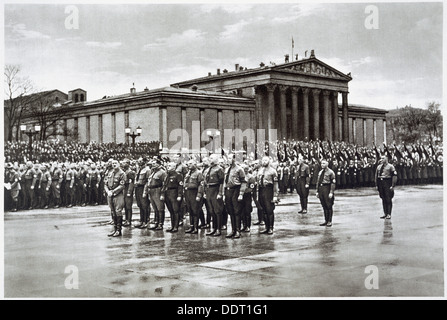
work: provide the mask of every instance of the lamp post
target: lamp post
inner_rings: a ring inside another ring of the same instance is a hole
[[[126,135],[131,137],[132,139],[132,148],[134,151],[135,147],[135,140],[137,136],[141,136],[142,130],[142,129],[139,125],[134,133],[133,131],[132,133],[132,129],[129,127],[125,128],[125,131]]]
[[[36,125],[34,126],[34,130],[30,129],[31,130],[27,130],[27,126],[24,124],[23,123],[20,127],[22,134],[26,134],[29,138],[29,155],[30,161],[32,158],[32,144],[33,136],[39,134],[41,129],[41,127],[40,125]]]
[[[211,130],[207,130],[207,134],[210,139],[212,139],[212,149],[214,154],[215,152],[215,138],[220,136],[220,131],[216,131],[214,135]]]

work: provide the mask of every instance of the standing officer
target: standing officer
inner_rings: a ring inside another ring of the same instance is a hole
[[[316,197],[319,198],[324,211],[325,221],[324,223],[320,224],[320,226],[332,227],[332,221],[334,198],[334,194],[336,183],[336,178],[335,174],[328,166],[328,160],[321,160],[321,169],[318,175]]]
[[[262,159],[262,167],[258,171],[256,179],[258,188],[258,200],[264,212],[265,230],[260,233],[262,234],[273,234],[274,220],[274,214],[275,204],[278,200],[278,178],[277,171],[271,166],[269,157],[265,156]]]
[[[199,221],[200,223],[198,227],[200,229],[209,229],[210,227],[211,215],[208,207],[208,203],[206,199],[206,195],[205,192],[200,206],[199,217]],[[204,157],[202,160],[202,166],[201,171],[204,178],[204,180],[209,169],[209,161],[208,157]],[[205,221],[205,216],[203,208],[205,205],[205,207],[207,214],[206,220]],[[205,185],[204,188],[205,190]]]
[[[166,171],[161,167],[162,163],[160,159],[153,159],[152,162],[152,170],[145,187],[143,193],[143,199],[149,194],[149,200],[154,210],[155,214],[155,226],[148,229],[153,230],[163,230],[164,221],[165,217],[165,205],[164,198],[162,195],[162,190],[163,184],[166,178]]]
[[[49,171],[50,165],[48,164],[43,164],[42,167],[42,173],[40,183],[41,197],[41,201],[40,206],[44,208],[44,209],[48,209],[49,206],[50,188],[52,184],[52,180],[51,175]]]
[[[108,204],[111,211],[114,223],[114,231],[107,235],[113,237],[117,237],[122,235],[121,231],[122,225],[122,210],[124,206],[124,188],[126,180],[126,176],[123,170],[120,169],[118,160],[112,160],[112,170],[108,174],[105,179],[105,191],[107,195]]]
[[[245,173],[243,169],[237,164],[235,158],[235,154],[230,154],[228,158],[229,166],[226,172],[225,177],[225,182],[224,186],[225,190],[225,206],[227,211],[230,216],[232,228],[232,232],[225,237],[228,238],[240,238],[241,222],[241,203],[246,187]]]
[[[35,208],[40,208],[41,200],[42,196],[41,183],[42,172],[41,169],[42,165],[38,163],[37,163],[35,164],[34,165],[34,170],[36,173],[36,181],[34,187],[34,197],[32,206]]]
[[[252,196],[253,200],[255,203],[257,209],[257,213],[258,221],[252,224],[255,225],[265,225],[264,220],[264,213],[261,205],[259,204],[258,191],[256,178],[258,174],[258,172],[261,167],[259,160],[255,160],[253,164],[253,175],[255,178],[255,188],[253,189]]]
[[[18,172],[14,170],[12,163],[7,163],[5,167],[6,170],[5,175],[5,180],[4,182],[10,187],[8,187],[12,201],[12,207],[11,211],[16,212],[18,209],[18,199],[19,193],[21,189],[20,181],[20,177]]]
[[[182,175],[182,181],[184,181],[184,177],[185,178],[188,171],[188,167],[182,162],[182,157],[180,153],[179,153],[175,155],[174,154],[173,160],[176,164],[175,171]],[[182,200],[179,205],[179,226],[182,226],[186,211],[186,207],[185,200],[182,196]]]
[[[51,193],[53,201],[55,208],[59,208],[61,204],[61,184],[63,177],[63,173],[61,168],[59,167],[57,161],[53,162],[53,166],[51,172]]]
[[[31,161],[27,161],[26,165],[26,169],[23,175],[24,183],[24,208],[28,208],[29,210],[33,210],[34,194],[35,190],[34,190],[37,179],[37,174],[33,167],[33,163]]]
[[[203,176],[201,172],[197,169],[196,161],[190,159],[187,163],[189,170],[185,177],[184,182],[184,197],[187,208],[190,215],[190,228],[184,233],[198,234],[198,220],[201,200],[203,195]]]
[[[396,184],[397,180],[397,173],[393,165],[388,163],[388,158],[386,155],[382,157],[380,163],[377,168],[376,175],[376,183],[379,195],[382,200],[384,215],[379,218],[383,219],[391,219],[392,205],[392,200],[394,196],[394,188]]]
[[[301,209],[298,213],[306,214],[307,212],[308,197],[309,193],[310,179],[310,170],[308,165],[304,161],[303,157],[300,156],[298,159],[298,166],[295,172],[295,183],[297,192],[300,198]]]
[[[65,175],[66,200],[67,206],[68,207],[72,207],[75,201],[75,180],[76,172],[75,167],[76,169],[76,163],[72,163],[67,171]]]
[[[206,172],[204,179],[204,197],[206,197],[207,207],[207,217],[210,216],[212,217],[213,225],[213,230],[205,235],[212,236],[216,236],[216,237],[221,235],[222,219],[222,214],[224,205],[223,200],[223,194],[224,172],[223,168],[218,164],[218,157],[215,153],[209,156],[209,168]]]
[[[98,205],[100,201],[99,192],[99,187],[101,179],[101,175],[99,170],[97,168],[95,163],[90,164],[90,173],[89,171],[90,177],[90,203],[96,205]]]
[[[26,165],[26,169],[23,175],[24,186],[23,191],[24,189],[24,208],[28,208],[29,210],[33,210],[34,192],[34,187],[37,179],[37,175],[33,167],[33,163],[31,161],[27,161]]]
[[[89,189],[90,181],[90,175],[88,171],[87,166],[83,164],[81,164],[79,168],[78,175],[78,188],[77,188],[79,195],[79,202],[81,206],[85,206],[88,202]]]
[[[126,181],[124,189],[124,197],[125,221],[122,226],[127,226],[131,227],[132,223],[132,214],[133,196],[135,180],[135,172],[130,168],[130,164],[129,160],[124,160],[121,165],[123,170],[126,175]]]
[[[147,196],[143,197],[144,189],[150,174],[150,170],[146,162],[146,158],[139,158],[137,164],[137,172],[135,180],[135,195],[136,201],[140,211],[140,223],[134,227],[139,228],[146,228],[149,221],[150,207],[149,200]]]
[[[183,191],[183,182],[182,175],[175,171],[176,163],[171,162],[167,164],[167,171],[166,178],[163,184],[162,192],[163,196],[162,196],[169,211],[171,220],[171,228],[166,231],[174,233],[178,232],[179,220],[179,204],[181,203]]]
[[[241,232],[250,232],[251,224],[251,214],[253,209],[252,204],[252,193],[255,188],[256,178],[252,173],[251,169],[247,164],[243,167],[245,175],[245,178],[247,182],[246,188],[244,193],[241,205],[241,212],[242,226]]]

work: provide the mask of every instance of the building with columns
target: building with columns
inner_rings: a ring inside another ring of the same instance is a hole
[[[217,69],[216,74],[173,84],[169,87],[137,92],[134,87],[126,94],[86,102],[87,92],[81,89],[71,90],[68,96],[70,108],[65,117],[60,123],[61,132],[75,132],[70,136],[61,135],[61,139],[74,139],[82,143],[91,141],[102,142],[129,143],[129,138],[124,129],[129,127],[134,130],[138,125],[142,130],[142,134],[136,141],[161,141],[164,147],[171,149],[179,148],[197,149],[203,146],[203,142],[209,140],[209,132],[222,134],[216,142],[216,147],[223,146],[225,130],[265,129],[265,139],[279,139],[344,141],[366,146],[386,142],[386,110],[348,104],[350,74],[344,74],[316,58],[313,49],[310,57],[289,62],[287,57],[284,63],[267,65],[262,64],[258,68],[248,69],[236,64],[233,71]],[[193,138],[194,129],[199,132],[200,139],[198,143]],[[276,137],[270,134],[276,129]],[[25,119],[31,124],[34,119]]]

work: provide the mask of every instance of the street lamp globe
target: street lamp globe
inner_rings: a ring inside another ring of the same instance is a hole
[[[136,129],[137,134],[141,135],[142,131],[142,129],[139,125]]]
[[[130,126],[129,128],[128,126],[126,129],[125,127],[125,132],[126,134],[130,134],[131,130]]]
[[[26,131],[27,126],[23,124],[20,126],[20,130],[22,131]]]

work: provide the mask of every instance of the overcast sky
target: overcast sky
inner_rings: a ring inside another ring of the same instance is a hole
[[[378,29],[366,29],[365,22],[370,13],[365,13],[366,4],[348,3],[314,4],[308,3],[268,4],[198,4],[75,5],[79,11],[79,29],[66,29],[65,23],[69,14],[65,13],[67,4],[32,5],[28,4],[6,4],[4,11],[5,34],[4,45],[5,64],[21,64],[23,76],[29,76],[38,89],[58,89],[65,92],[79,87],[87,90],[88,100],[126,93],[134,82],[138,91],[163,87],[181,81],[216,73],[216,68],[233,70],[236,63],[249,68],[258,67],[260,62],[284,62],[284,54],[291,53],[291,38],[294,37],[294,52],[303,58],[305,50],[315,49],[316,57],[344,73],[351,72],[353,79],[349,85],[349,103],[388,109],[405,106],[424,107],[428,101],[442,102],[442,24],[443,10],[442,3],[375,3],[378,10]]]

